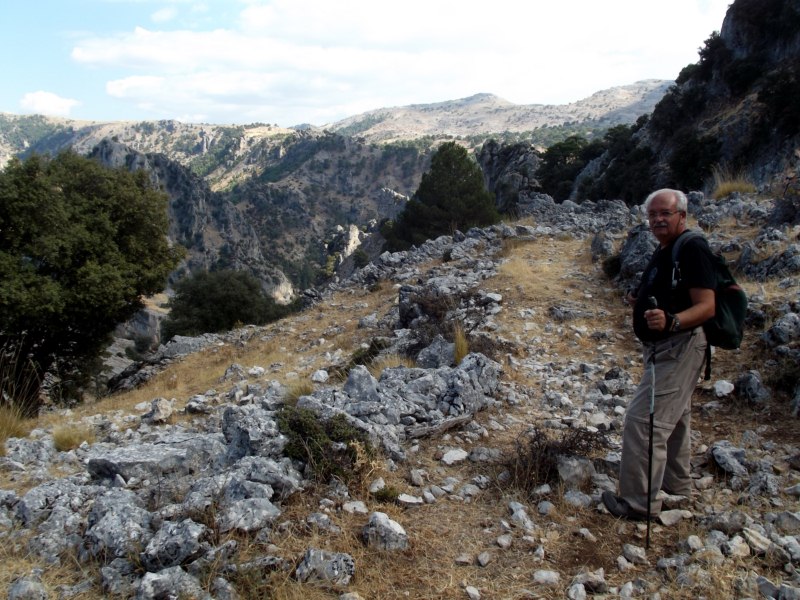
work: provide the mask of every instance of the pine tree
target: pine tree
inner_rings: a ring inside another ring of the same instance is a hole
[[[392,250],[405,249],[442,235],[451,234],[456,230],[465,231],[472,227],[481,227],[496,223],[500,217],[494,203],[494,199],[485,186],[482,172],[477,162],[470,157],[466,149],[454,142],[448,142],[441,145],[432,158],[429,171],[423,174],[419,187],[394,224],[384,230],[388,248]]]

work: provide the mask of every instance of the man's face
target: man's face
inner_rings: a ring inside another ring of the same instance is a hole
[[[652,199],[647,213],[650,230],[658,240],[662,246],[666,246],[685,229],[685,222],[686,216],[684,212],[680,212],[676,210],[677,199],[670,194],[662,194]]]

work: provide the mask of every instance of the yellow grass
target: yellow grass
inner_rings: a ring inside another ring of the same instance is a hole
[[[469,344],[465,333],[463,327],[459,322],[454,325],[454,330],[453,334],[454,338],[454,361],[456,365],[460,364],[463,359],[469,352]]]
[[[91,427],[84,425],[67,424],[54,428],[52,435],[55,448],[60,452],[72,450],[77,448],[85,442],[90,444],[95,441],[95,437],[94,432]]]
[[[371,375],[377,379],[380,379],[381,374],[385,369],[399,367],[414,368],[416,365],[415,361],[411,358],[394,353],[380,356],[370,364],[369,369]]]
[[[748,177],[743,173],[739,172],[735,173],[725,167],[714,167],[712,175],[712,184],[713,190],[711,195],[716,201],[726,197],[735,192],[743,193],[752,193],[757,191],[756,187]]]
[[[5,456],[5,443],[8,438],[25,438],[35,425],[35,420],[24,418],[20,410],[13,406],[0,406],[0,456]]]

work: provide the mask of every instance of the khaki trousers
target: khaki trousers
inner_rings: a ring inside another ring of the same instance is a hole
[[[671,494],[691,496],[692,486],[690,471],[690,441],[691,399],[705,358],[706,338],[701,326],[692,330],[672,336],[666,340],[646,344],[643,351],[644,375],[626,412],[623,433],[619,482],[620,494],[635,511],[645,514],[647,510],[647,489],[649,422],[651,391],[655,385],[652,472],[650,507],[652,515],[660,513],[661,502],[654,499],[661,488]],[[652,361],[655,354],[654,379]]]

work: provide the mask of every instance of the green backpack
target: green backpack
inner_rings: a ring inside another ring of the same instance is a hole
[[[728,268],[726,259],[719,253],[712,253],[713,264],[716,275],[715,302],[715,316],[708,320],[703,325],[707,340],[705,379],[710,379],[710,370],[711,346],[727,349],[736,349],[740,347],[742,341],[748,302],[746,293],[738,284]],[[680,273],[678,256],[682,246],[687,240],[699,237],[707,243],[702,233],[694,230],[687,230],[675,240],[672,250],[673,271],[672,278],[672,289],[676,288],[680,280]]]

